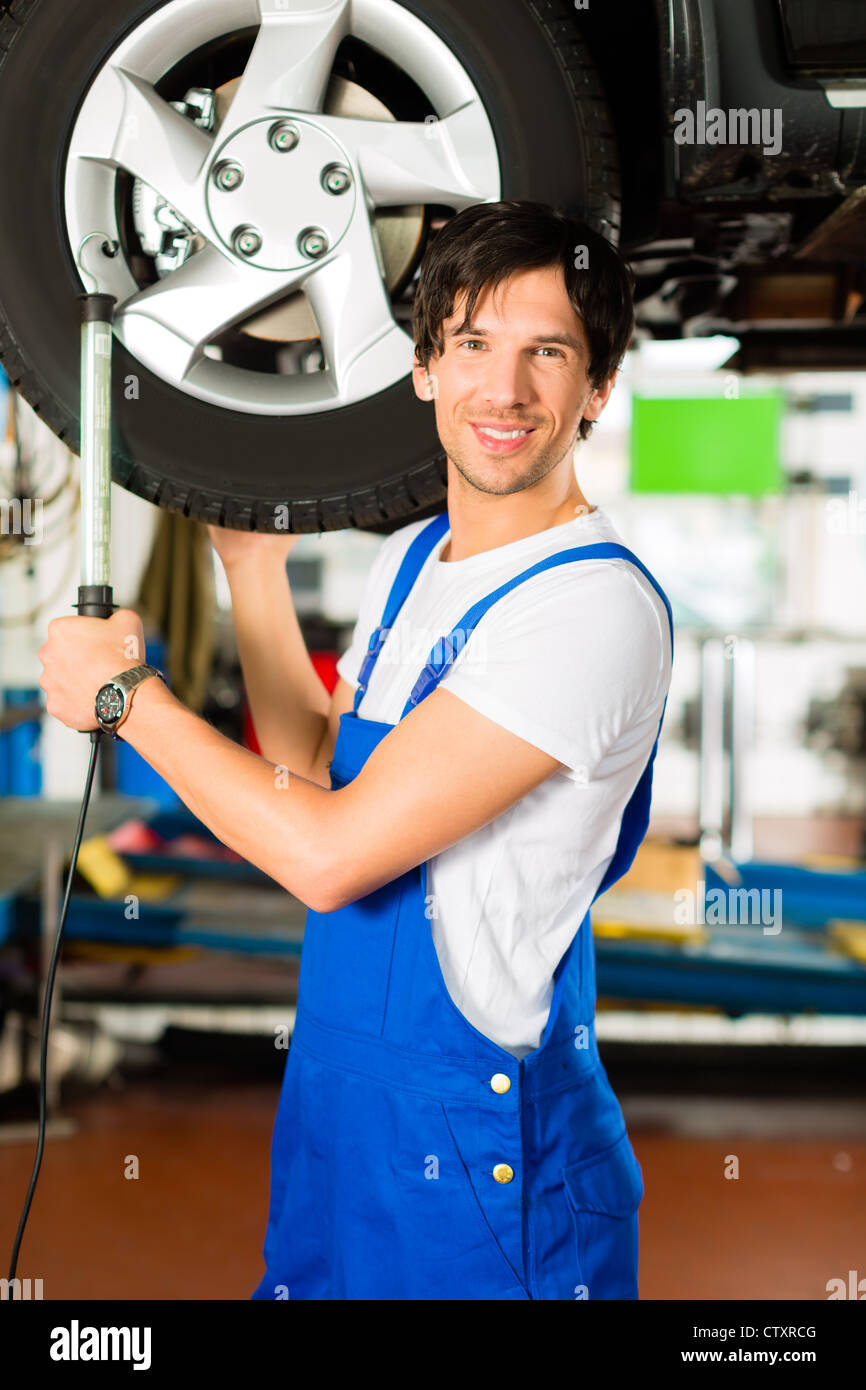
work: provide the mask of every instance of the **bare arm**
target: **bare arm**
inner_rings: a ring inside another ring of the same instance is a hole
[[[561,766],[555,759],[480,714],[445,689],[438,689],[395,726],[376,747],[354,781],[335,792],[290,770],[287,775],[225,737],[182,705],[158,679],[142,683],[120,733],[174,789],[188,807],[222,840],[308,905],[325,913],[363,896],[474,832],[509,808]],[[333,702],[333,721],[350,688],[342,681],[343,689]]]
[[[214,544],[223,561],[230,589],[235,633],[250,712],[263,756],[271,763],[289,768],[306,777],[321,780],[311,771],[328,726],[329,695],[314,668],[295,611],[285,565],[287,553],[298,536],[240,535],[210,528]],[[329,785],[326,768],[322,784]]]

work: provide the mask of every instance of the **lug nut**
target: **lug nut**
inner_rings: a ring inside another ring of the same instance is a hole
[[[242,166],[233,160],[223,160],[216,165],[213,171],[213,179],[217,186],[224,191],[232,191],[240,186],[244,178],[244,172]]]
[[[321,182],[324,189],[330,194],[339,195],[349,190],[352,185],[352,178],[350,170],[345,166],[338,163],[333,163],[324,168],[321,175]]]
[[[262,247],[262,236],[254,226],[244,225],[235,229],[232,238],[232,248],[238,254],[248,258],[254,256]]]
[[[318,259],[325,254],[329,248],[329,242],[326,233],[318,228],[308,228],[298,236],[298,247],[302,254],[311,259]]]
[[[271,126],[268,132],[268,141],[272,149],[281,153],[290,151],[296,147],[300,138],[298,130],[290,121],[278,121]]]

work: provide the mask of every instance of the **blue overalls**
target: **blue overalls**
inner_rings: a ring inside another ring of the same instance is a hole
[[[264,1244],[266,1271],[253,1299],[415,1300],[637,1299],[638,1207],[644,1184],[618,1102],[601,1063],[595,1036],[595,962],[589,910],[555,972],[551,1009],[540,1045],[520,1061],[469,1024],[446,990],[431,932],[426,863],[351,904],[330,913],[307,912],[296,1017],[272,1139],[270,1213]],[[357,712],[379,652],[424,562],[449,525],[446,511],[422,527],[407,550],[362,667],[353,710],[342,715],[330,770],[332,790],[350,783],[392,724],[361,718]],[[476,603],[451,633],[437,643],[402,712],[403,716],[431,693],[487,609],[513,587],[550,566],[600,558],[624,558],[641,569],[665,603],[673,642],[671,606],[656,581],[629,549],[607,541],[564,550],[536,563]],[[648,825],[657,736],[647,763],[623,815],[616,851],[596,897],[628,870]]]

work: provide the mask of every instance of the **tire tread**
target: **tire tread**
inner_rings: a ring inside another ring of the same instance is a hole
[[[573,94],[575,112],[588,154],[586,161],[588,179],[583,216],[591,225],[617,243],[621,226],[619,168],[616,140],[604,91],[572,12],[563,0],[524,0],[553,49]],[[290,529],[299,532],[319,532],[353,527],[387,533],[408,521],[441,512],[446,496],[447,465],[443,453],[396,478],[346,493],[291,502]],[[268,510],[254,498],[231,498],[199,486],[186,488],[157,475],[143,463],[114,454],[113,480],[149,502],[207,524],[226,524],[243,531],[265,530]],[[79,447],[78,423],[51,392],[15,341],[0,299],[0,358],[11,385],[19,391],[60,440],[77,452]],[[45,0],[0,0],[0,81],[4,63],[27,19]]]

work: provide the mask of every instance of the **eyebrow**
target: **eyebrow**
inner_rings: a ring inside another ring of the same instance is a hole
[[[570,347],[582,357],[586,354],[581,342],[571,334],[562,333],[560,334],[534,335],[528,340],[537,345],[556,345]],[[446,337],[490,337],[489,332],[485,329],[471,325],[464,330],[452,329],[447,332]]]

